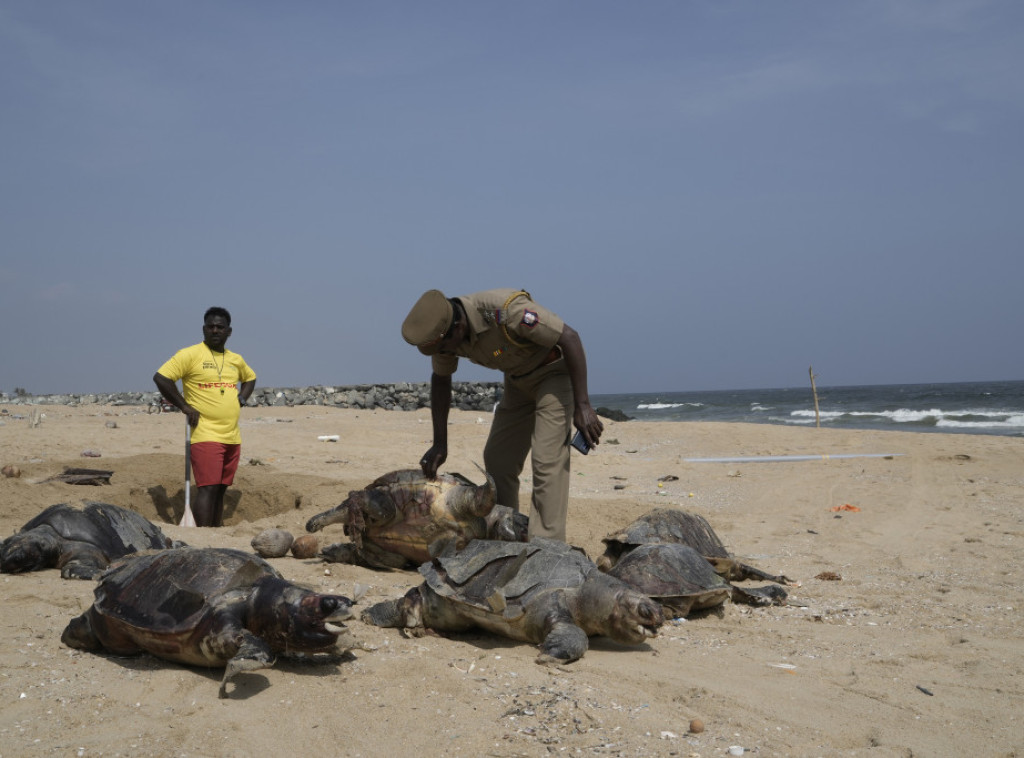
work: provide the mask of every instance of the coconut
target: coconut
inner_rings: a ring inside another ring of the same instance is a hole
[[[316,535],[308,534],[296,538],[291,546],[291,552],[294,557],[298,559],[306,559],[315,557],[319,551],[319,539]]]
[[[285,556],[295,540],[290,532],[280,529],[273,528],[265,530],[251,540],[251,545],[257,554],[264,558],[276,558]]]

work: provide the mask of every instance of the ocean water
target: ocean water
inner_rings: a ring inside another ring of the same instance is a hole
[[[1024,436],[1024,381],[817,387],[820,421],[822,428],[840,428]],[[619,410],[638,420],[659,421],[717,421],[815,426],[814,396],[809,385],[800,388],[591,395],[592,406]]]

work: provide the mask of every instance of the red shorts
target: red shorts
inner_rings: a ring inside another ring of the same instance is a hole
[[[213,485],[229,485],[233,483],[233,479],[240,460],[240,444],[227,444],[209,441],[190,444],[191,456],[191,464],[195,481],[197,487]]]

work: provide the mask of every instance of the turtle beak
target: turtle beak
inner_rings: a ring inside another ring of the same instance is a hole
[[[0,551],[0,570],[4,573],[20,573],[45,568],[43,558],[39,549],[29,541],[20,539],[21,535],[14,535],[4,542]]]
[[[352,618],[351,601],[343,596],[325,596],[320,599],[319,610],[324,619],[324,628],[329,632],[335,634],[343,634],[347,629],[343,622]]]
[[[637,612],[641,620],[637,627],[637,632],[642,638],[653,637],[657,636],[659,629],[664,622],[664,613],[660,604],[658,604],[651,600],[646,599],[638,605]]]

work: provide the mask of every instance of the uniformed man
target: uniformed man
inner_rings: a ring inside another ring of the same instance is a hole
[[[423,293],[402,324],[402,337],[432,359],[431,402],[433,444],[420,461],[424,474],[432,479],[448,457],[447,424],[452,394],[452,379],[460,357],[504,373],[504,392],[496,410],[484,453],[485,468],[495,480],[498,503],[519,510],[519,480],[528,452],[532,452],[533,491],[529,535],[565,540],[570,478],[570,436],[575,425],[589,446],[597,446],[604,426],[589,402],[585,353],[578,333],[555,314],[534,302],[524,290],[496,289],[450,299],[436,289]]]

